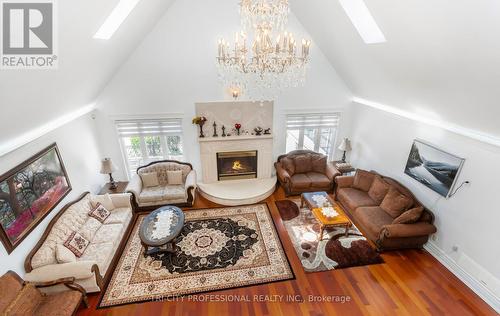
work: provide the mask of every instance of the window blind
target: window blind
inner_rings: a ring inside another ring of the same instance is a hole
[[[288,130],[310,128],[330,128],[337,127],[339,123],[340,117],[340,113],[327,113],[323,114],[293,114],[287,115],[286,122],[287,128]]]
[[[171,118],[173,119],[150,120],[120,120],[115,122],[119,138],[120,137],[150,136],[167,135],[178,135],[182,134],[182,119],[178,118]]]

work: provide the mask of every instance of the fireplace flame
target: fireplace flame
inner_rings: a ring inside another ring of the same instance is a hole
[[[233,164],[232,169],[235,170],[244,170],[244,168],[241,163],[241,162],[237,160],[233,162]]]

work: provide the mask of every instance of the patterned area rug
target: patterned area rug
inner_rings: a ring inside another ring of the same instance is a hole
[[[384,263],[381,257],[357,228],[353,225],[349,231],[348,236],[345,237],[345,228],[326,229],[324,234],[323,240],[319,241],[320,226],[312,213],[309,209],[305,208],[299,209],[300,201],[283,200],[275,202],[282,216],[285,227],[291,239],[297,254],[306,272],[314,272],[380,263]]]
[[[140,215],[100,303],[100,308],[145,301],[164,299],[175,296],[265,283],[295,278],[293,274],[266,204],[258,204],[248,206],[193,210],[185,211],[185,224],[181,233],[176,239],[176,252],[172,254],[159,254],[145,258],[138,233],[140,225],[146,215]]]

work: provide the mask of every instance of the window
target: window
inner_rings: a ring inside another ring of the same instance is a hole
[[[386,38],[373,17],[368,8],[363,0],[340,0],[340,3],[356,29],[366,44],[373,44],[382,43],[386,42]]]
[[[133,175],[136,171],[138,167],[154,161],[168,159],[183,160],[182,123],[182,119],[163,119],[159,120],[128,120],[116,121],[116,125],[121,144],[123,155],[126,162],[129,174]]]
[[[286,149],[287,152],[299,149],[305,149],[315,151],[326,155],[331,159],[333,156],[333,148],[335,141],[338,124],[340,116],[338,113],[329,113],[327,114],[297,114],[287,115],[287,126]]]

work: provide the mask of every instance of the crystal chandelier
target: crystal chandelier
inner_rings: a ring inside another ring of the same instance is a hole
[[[300,54],[297,50],[297,43],[293,34],[284,31],[290,10],[288,0],[241,0],[240,7],[241,20],[243,31],[236,33],[233,45],[223,39],[219,40],[217,61],[220,78],[225,85],[238,87],[251,98],[270,99],[283,90],[290,87],[295,87],[304,84],[306,72],[309,60],[310,41],[302,39]],[[250,45],[247,46],[247,40],[251,37]]]

